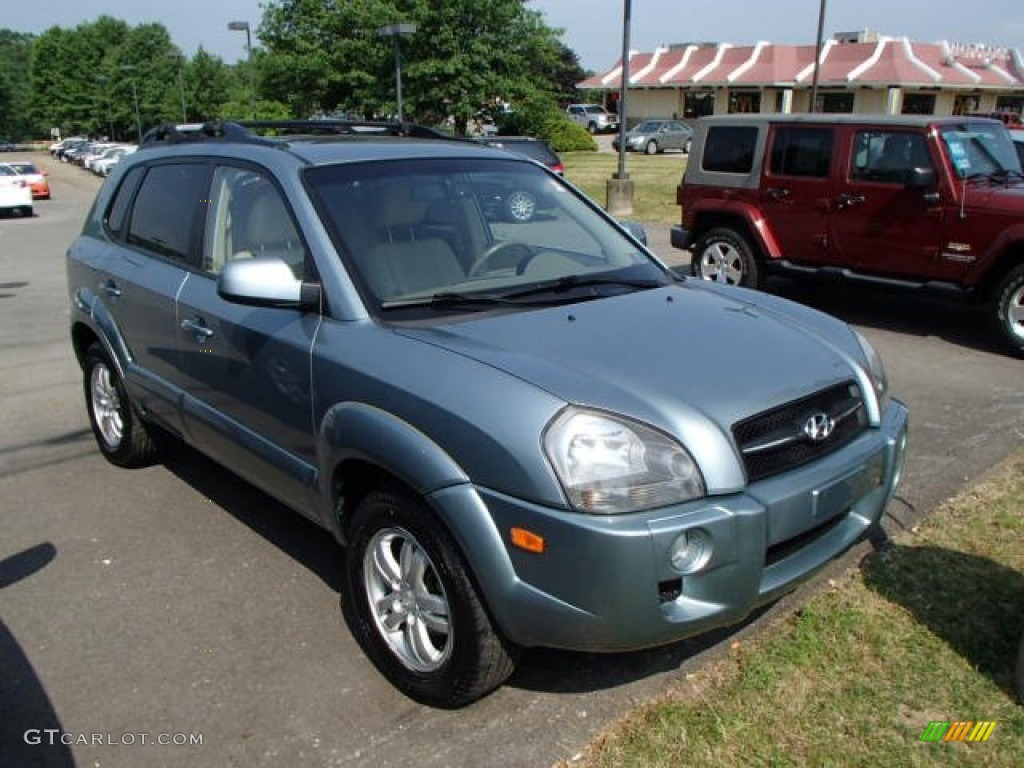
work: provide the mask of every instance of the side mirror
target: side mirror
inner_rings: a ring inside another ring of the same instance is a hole
[[[320,285],[315,283],[307,283],[296,279],[290,267],[279,258],[252,258],[233,261],[226,264],[217,281],[217,293],[226,300],[235,303],[257,306],[302,309],[316,309],[320,304]]]
[[[624,228],[633,237],[641,243],[646,246],[648,243],[646,230],[643,225],[638,222],[630,221],[619,221],[620,226]]]
[[[921,189],[933,188],[937,182],[937,176],[935,170],[929,167],[913,167],[907,173],[905,185],[910,188]]]

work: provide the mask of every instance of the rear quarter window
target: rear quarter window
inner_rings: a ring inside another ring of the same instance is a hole
[[[758,133],[758,128],[754,126],[712,126],[708,131],[703,152],[701,166],[704,171],[727,173],[746,174],[752,170]]]

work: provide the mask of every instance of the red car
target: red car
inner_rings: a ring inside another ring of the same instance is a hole
[[[24,177],[28,183],[34,199],[50,199],[51,195],[50,187],[46,178],[48,172],[44,170],[39,170],[33,163],[26,161],[13,161],[2,164],[11,168],[18,174]]]

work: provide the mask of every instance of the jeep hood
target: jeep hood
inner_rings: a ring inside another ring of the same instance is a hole
[[[826,315],[777,298],[740,289],[724,290],[693,282],[613,297],[491,316],[429,328],[400,328],[397,332],[491,366],[542,389],[568,403],[604,409],[638,418],[680,436],[685,424],[710,420],[724,434],[735,421],[838,382],[858,378],[852,359],[860,359],[856,341],[846,325]]]

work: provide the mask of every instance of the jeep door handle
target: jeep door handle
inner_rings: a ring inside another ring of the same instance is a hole
[[[854,205],[863,204],[866,199],[864,195],[857,193],[858,194],[841,193],[836,197],[837,208],[840,209]]]
[[[200,317],[184,319],[179,326],[185,331],[193,334],[197,342],[203,343],[215,334],[204,322]]]
[[[787,198],[791,192],[786,188],[768,188],[765,190],[768,197],[774,200],[779,200]]]
[[[113,279],[108,279],[101,282],[99,285],[100,290],[108,296],[112,298],[119,298],[122,294],[122,292]]]

